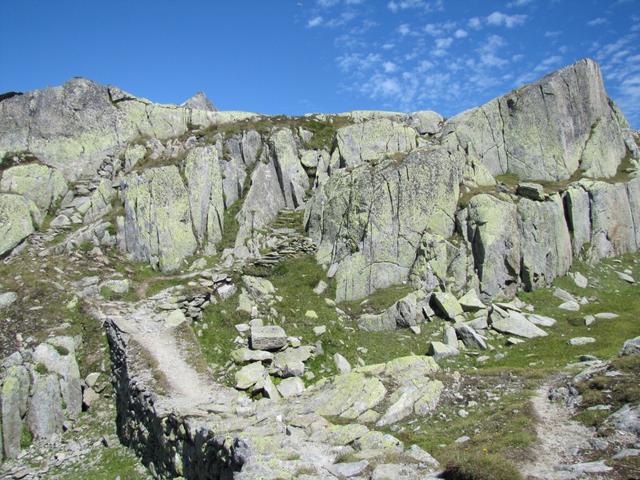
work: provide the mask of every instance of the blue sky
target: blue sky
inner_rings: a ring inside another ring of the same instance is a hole
[[[99,1],[81,0],[3,0],[0,21],[0,91],[25,90],[60,84],[75,75],[114,85],[157,102],[179,103],[201,89],[221,108],[274,113],[336,112],[357,109],[417,110],[430,108],[448,116],[475,106],[582,57],[593,57],[601,63],[608,91],[636,128],[640,128],[640,0],[505,0],[501,1],[459,0],[175,0]]]

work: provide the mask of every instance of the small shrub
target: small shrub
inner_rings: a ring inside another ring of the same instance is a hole
[[[441,477],[447,480],[522,480],[523,478],[519,471],[509,462],[500,456],[491,454],[462,454],[448,463]]]

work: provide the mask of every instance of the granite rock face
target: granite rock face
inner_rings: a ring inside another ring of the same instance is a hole
[[[606,94],[599,66],[593,60],[582,60],[535,82],[517,89],[478,108],[459,114],[445,123],[442,141],[455,148],[459,146],[469,153],[470,160],[479,160],[493,176],[507,173],[516,174],[523,180],[544,180],[549,181],[566,180],[579,170],[592,177],[612,177],[626,154],[627,123]]]
[[[445,149],[415,150],[400,163],[388,161],[379,165],[363,164],[351,170],[339,170],[316,193],[309,204],[306,213],[310,236],[318,245],[317,259],[321,264],[334,265],[337,284],[337,300],[361,298],[376,290],[407,280],[412,266],[416,260],[417,248],[425,232],[447,239],[454,231],[453,217],[457,204],[459,178],[458,157],[450,156]]]

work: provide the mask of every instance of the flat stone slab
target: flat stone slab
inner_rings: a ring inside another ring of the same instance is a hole
[[[464,314],[462,307],[454,295],[448,292],[436,292],[433,296],[436,306],[439,312],[447,318],[452,320],[456,318],[456,316]]]
[[[288,344],[287,335],[282,327],[273,325],[268,325],[266,326],[253,326],[251,329],[251,348],[255,350],[277,350],[284,347]]]
[[[526,338],[531,338],[547,336],[547,333],[528,320],[522,315],[512,313],[510,316],[496,319],[493,320],[492,327],[495,330],[501,333],[514,335]]]

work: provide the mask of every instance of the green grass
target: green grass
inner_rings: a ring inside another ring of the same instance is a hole
[[[579,297],[585,296],[593,299],[578,312],[569,312],[556,308],[563,302],[552,295],[552,289],[543,289],[519,294],[520,299],[535,306],[535,313],[552,317],[558,321],[557,325],[548,329],[550,336],[529,340],[516,348],[505,349],[506,357],[502,359],[493,358],[478,368],[515,368],[539,370],[543,373],[560,369],[570,362],[576,361],[580,355],[589,354],[605,359],[615,356],[625,340],[640,335],[640,329],[637,322],[637,316],[640,311],[640,298],[637,285],[631,285],[619,279],[615,272],[630,268],[636,278],[640,278],[640,267],[633,262],[639,255],[628,255],[615,259],[606,259],[594,266],[589,265],[578,260],[574,262],[573,271],[579,271],[591,280],[589,287],[585,289],[578,288],[569,277],[556,278],[555,285]],[[614,312],[620,317],[613,320],[598,320],[589,327],[585,326],[583,316],[601,312]],[[566,344],[571,337],[590,336],[598,340],[594,343],[582,346],[571,347]]]
[[[366,313],[379,313],[386,309],[405,296],[415,290],[410,284],[401,284],[378,290],[369,295],[366,299],[362,300],[349,301],[340,303],[338,307],[354,318]]]
[[[473,453],[474,454],[459,454],[448,462],[442,477],[446,480],[520,480],[523,478],[517,469],[509,462],[503,458],[497,455]]]
[[[216,125],[207,129],[188,133],[194,134],[209,143],[213,143],[215,136],[221,134],[226,138],[251,130],[255,130],[263,136],[267,135],[273,130],[279,128],[289,128],[295,131],[300,127],[313,133],[313,137],[304,146],[309,149],[324,149],[331,151],[334,142],[337,129],[354,123],[350,118],[334,115],[325,120],[320,120],[317,116],[297,117],[291,117],[283,115],[277,115],[268,117],[260,116],[236,122]]]
[[[588,426],[601,427],[607,416],[616,411],[625,404],[635,404],[640,402],[640,384],[638,380],[640,376],[640,354],[613,359],[608,370],[622,372],[622,376],[607,376],[603,374],[599,374],[588,380],[579,383],[576,387],[582,396],[582,402],[579,407],[580,411],[576,418]],[[611,405],[611,410],[588,410],[597,405]]]

